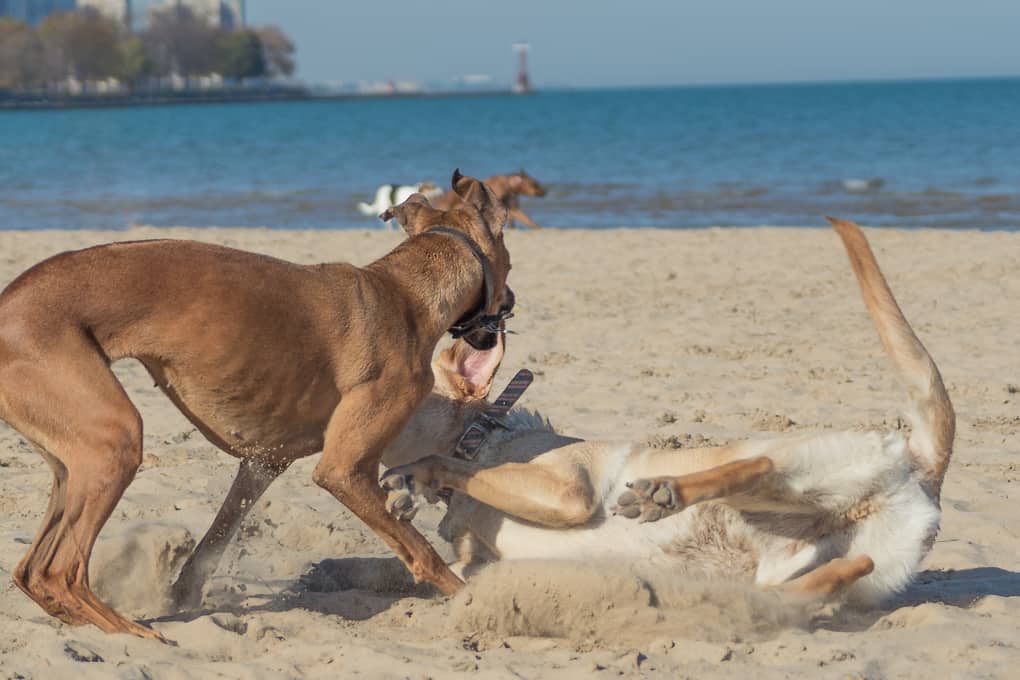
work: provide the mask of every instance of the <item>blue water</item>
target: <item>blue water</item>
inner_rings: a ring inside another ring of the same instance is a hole
[[[132,224],[266,226],[278,228],[335,228],[375,226],[355,209],[358,199],[369,200],[379,183],[446,182],[453,167],[480,176],[524,168],[551,188],[546,198],[523,198],[523,207],[542,225],[560,227],[820,224],[824,214],[840,214],[874,225],[1020,228],[1020,80],[990,80],[550,92],[532,96],[275,103],[0,113],[0,228],[121,228]]]

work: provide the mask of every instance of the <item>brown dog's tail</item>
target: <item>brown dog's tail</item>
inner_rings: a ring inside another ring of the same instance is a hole
[[[827,218],[843,241],[866,305],[880,336],[881,341],[910,397],[911,407],[906,414],[912,428],[908,442],[909,450],[920,468],[928,478],[933,495],[937,500],[951,455],[955,431],[955,413],[937,367],[903,315],[881,271],[864,234],[856,224],[846,220]]]

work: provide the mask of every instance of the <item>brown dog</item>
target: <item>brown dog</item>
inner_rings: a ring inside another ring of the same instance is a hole
[[[533,229],[541,228],[519,207],[519,196],[523,195],[539,197],[546,196],[547,190],[539,182],[522,170],[516,173],[503,175],[495,175],[484,180],[492,189],[509,213],[509,225],[512,229],[516,220]],[[437,209],[446,210],[454,208],[462,201],[454,191],[449,191],[435,200],[434,205]]]
[[[388,515],[377,479],[380,455],[434,385],[430,363],[436,343],[449,329],[482,355],[493,348],[514,300],[505,282],[511,263],[501,235],[508,213],[490,188],[455,171],[452,186],[462,202],[449,212],[423,209],[420,195],[395,209],[410,237],[386,256],[363,268],[341,263],[303,266],[255,254],[197,242],[162,240],[111,244],[54,256],[21,274],[0,296],[0,417],[36,446],[54,472],[54,485],[41,529],[13,574],[13,581],[47,612],[70,624],[92,623],[104,630],[161,639],[157,632],[124,618],[96,597],[89,587],[88,564],[95,539],[142,461],[142,421],[109,365],[126,356],[139,359],[169,398],[214,445],[241,460],[239,472],[210,530],[183,569],[174,590],[180,598],[192,601],[255,500],[296,459],[323,451],[312,478],[376,531],[416,576],[450,594],[462,584],[414,527]]]

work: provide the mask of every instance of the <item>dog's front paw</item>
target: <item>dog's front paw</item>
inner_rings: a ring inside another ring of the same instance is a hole
[[[390,470],[380,479],[380,484],[387,493],[386,506],[387,511],[399,520],[406,521],[413,519],[421,505],[422,498],[431,504],[440,500],[431,486],[431,476],[422,462],[400,466]]]
[[[386,510],[396,518],[402,521],[409,521],[414,518],[420,506],[414,491],[415,484],[413,475],[408,475],[388,473],[380,482],[383,488],[387,493],[386,504]]]
[[[612,512],[623,516],[629,519],[636,519],[640,522],[653,522],[683,510],[685,506],[670,478],[663,478],[639,479],[627,484],[628,490],[622,493],[619,497],[616,505],[611,508]]]

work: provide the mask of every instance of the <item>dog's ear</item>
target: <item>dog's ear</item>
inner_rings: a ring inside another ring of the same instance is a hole
[[[425,230],[428,225],[426,220],[422,219],[424,210],[432,210],[431,205],[426,197],[418,192],[409,196],[402,204],[389,208],[378,216],[383,221],[395,219],[409,236],[413,236]]]
[[[437,390],[457,401],[467,401],[483,399],[489,394],[494,378],[503,358],[505,350],[504,339],[501,335],[495,346],[488,350],[476,350],[462,339],[458,340],[451,346],[440,353],[433,363],[433,369]]]
[[[462,175],[458,168],[453,172],[452,183],[453,191],[468,205],[478,210],[494,236],[499,236],[508,218],[508,213],[506,208],[491,189],[484,183],[477,179]]]

